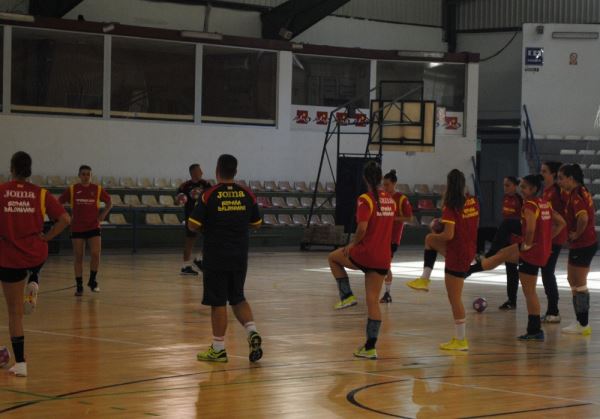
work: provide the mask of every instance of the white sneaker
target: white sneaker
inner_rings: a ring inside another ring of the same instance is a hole
[[[592,331],[591,326],[588,325],[584,327],[577,321],[575,321],[569,326],[562,329],[562,333],[569,334],[576,334],[580,335],[587,336],[591,335]]]
[[[20,377],[27,377],[27,366],[26,362],[22,362],[18,363],[15,363],[15,365],[9,369],[9,373],[15,376]]]
[[[35,310],[37,302],[37,298],[39,290],[39,285],[35,282],[29,282],[25,288],[24,307],[24,314],[31,314]]]

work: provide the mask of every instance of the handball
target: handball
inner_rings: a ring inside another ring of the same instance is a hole
[[[182,193],[181,193],[176,196],[176,200],[178,204],[183,205],[187,203],[187,199],[188,200],[186,195]]]
[[[487,308],[488,304],[486,299],[482,297],[477,297],[473,302],[473,307],[476,312],[481,313]]]
[[[432,232],[439,234],[440,233],[444,230],[444,226],[440,219],[439,218],[435,218],[431,221],[430,226],[430,228]]]
[[[11,357],[9,350],[5,347],[4,346],[0,346],[0,368],[3,368],[9,364]]]

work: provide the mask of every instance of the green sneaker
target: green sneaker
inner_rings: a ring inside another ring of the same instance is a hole
[[[256,362],[262,358],[263,352],[261,347],[262,339],[258,332],[252,331],[248,336],[248,340],[250,352],[249,353],[249,358],[250,362]]]
[[[352,295],[347,298],[343,300],[340,301],[334,305],[334,309],[336,310],[340,310],[346,308],[356,305],[357,305],[357,301],[356,296]]]
[[[211,344],[207,351],[203,352],[199,352],[197,355],[197,361],[218,362],[228,362],[227,354],[225,349],[219,351],[215,351]]]
[[[363,346],[355,351],[353,355],[356,357],[360,358],[373,359],[371,360],[377,359],[377,352],[375,348],[373,348],[368,350]]]

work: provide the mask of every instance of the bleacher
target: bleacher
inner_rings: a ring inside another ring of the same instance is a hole
[[[592,136],[583,136],[571,135],[567,136],[549,135],[544,136],[540,135],[536,135],[536,144],[541,161],[559,161],[563,163],[578,164],[582,167],[584,174],[584,179],[585,185],[593,196],[595,202],[596,208],[600,208],[600,137]],[[600,210],[596,218],[596,225],[600,228]]]
[[[109,241],[113,235],[117,236],[115,242],[122,242],[136,249],[141,242],[139,236],[144,236],[144,245],[149,237],[158,243],[160,239],[168,236],[170,232],[177,231],[177,238],[172,241],[179,243],[181,229],[184,221],[182,206],[177,204],[175,197],[177,188],[184,179],[119,177],[108,176],[99,178],[94,177],[93,181],[102,185],[110,195],[113,203],[113,208],[104,226]],[[303,181],[249,180],[235,180],[239,184],[248,187],[254,191],[263,216],[264,228],[260,232],[254,233],[257,237],[270,238],[287,236],[296,239],[301,236],[301,232],[306,225],[312,203],[315,183]],[[441,205],[441,196],[445,189],[445,185],[416,185],[398,184],[397,189],[408,196],[415,213],[415,218],[408,228],[418,230],[416,237],[420,241],[433,217],[439,216]],[[312,225],[335,225],[335,185],[332,181],[317,185],[317,197],[311,222]],[[47,188],[57,198],[68,185],[80,181],[77,177],[44,176],[34,175],[29,181]],[[145,230],[161,231],[158,235],[150,236]],[[7,176],[0,175],[0,182],[7,180]],[[130,231],[130,237],[121,231]],[[215,184],[214,180],[209,179],[210,184]]]

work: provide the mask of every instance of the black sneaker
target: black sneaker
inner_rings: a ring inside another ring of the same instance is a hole
[[[200,259],[195,259],[194,258],[193,263],[201,273],[203,270],[203,261]]]
[[[385,292],[383,296],[380,300],[380,303],[392,303],[392,299],[391,295],[387,292]]]
[[[89,285],[88,286],[92,292],[99,293],[100,291],[99,285],[98,285],[97,281],[89,281],[87,285]]]
[[[191,266],[187,266],[183,268],[181,268],[180,275],[184,275],[197,276],[198,274],[198,272],[194,270]]]
[[[525,334],[517,337],[518,340],[525,341],[544,341],[545,338],[543,330],[541,330],[537,333],[533,334]]]
[[[83,296],[84,292],[84,290],[83,285],[79,285],[79,283],[76,287],[76,290],[74,296],[78,297]]]
[[[261,347],[262,343],[262,339],[258,332],[253,331],[248,335],[249,351],[250,349],[249,358],[250,362],[256,362],[262,358],[263,352]]]
[[[500,306],[499,305],[499,309],[505,311],[516,310],[516,304],[509,301],[507,301]]]

